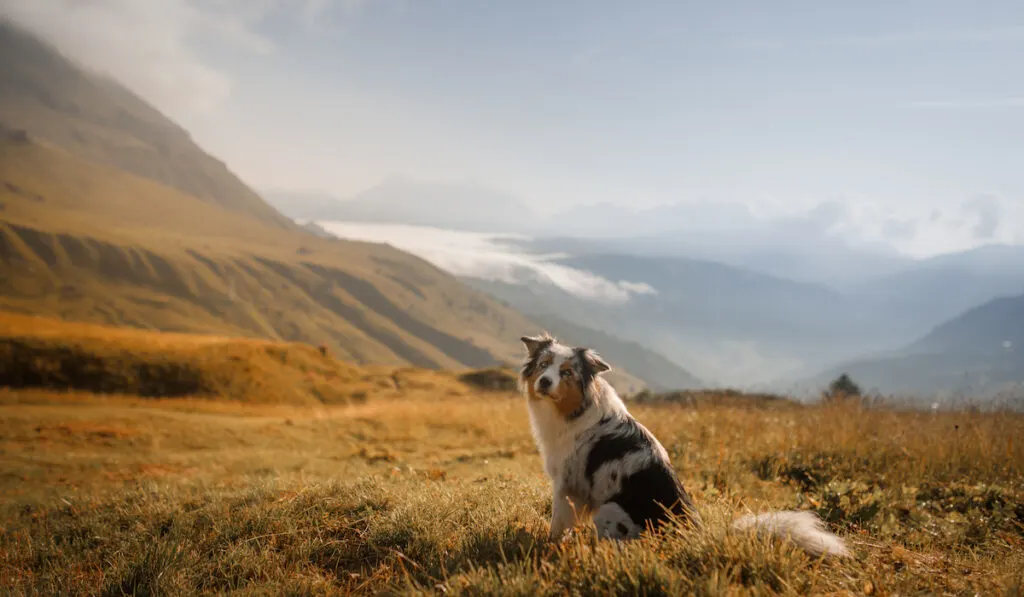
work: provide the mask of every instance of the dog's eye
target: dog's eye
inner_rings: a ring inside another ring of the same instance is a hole
[[[566,377],[570,377],[572,374],[572,370],[570,369],[564,369],[560,371],[560,376],[564,378]]]

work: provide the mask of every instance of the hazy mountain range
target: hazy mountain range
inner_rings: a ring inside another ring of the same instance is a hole
[[[552,217],[529,220],[530,211],[517,201],[501,211],[481,194],[471,227],[441,208],[427,216],[409,216],[402,206],[434,195],[437,187],[406,180],[401,193],[387,193],[389,207],[371,221],[528,234],[504,241],[525,254],[550,255],[549,263],[617,284],[649,286],[653,291],[631,294],[627,301],[609,302],[585,296],[542,275],[523,270],[501,277],[488,273],[462,274],[462,279],[536,318],[545,315],[611,334],[661,354],[709,383],[782,389],[805,388],[809,379],[818,387],[846,366],[865,374],[867,384],[902,391],[935,392],[936,382],[925,381],[927,365],[920,355],[907,361],[906,347],[916,346],[936,328],[987,301],[1024,292],[1024,247],[991,246],[925,259],[911,259],[882,244],[852,244],[825,231],[833,216],[827,204],[805,215],[765,223],[735,204],[714,208],[679,205],[637,212],[610,205],[580,206]],[[947,347],[936,350],[945,370],[955,376],[977,364]],[[337,208],[352,202],[325,198],[324,219],[368,220],[352,209]],[[862,365],[870,355],[872,363],[885,363],[896,372],[876,379]],[[282,212],[298,217],[304,214],[277,200]],[[465,187],[455,194],[464,203],[475,191]],[[1009,366],[1013,374],[1024,380],[1024,370]],[[682,220],[687,227],[672,230]],[[353,204],[366,203],[365,195]]]
[[[939,397],[972,397],[997,395],[1001,393],[1020,395],[1024,389],[1024,295],[993,299],[937,326],[923,337],[896,351],[843,364],[807,381],[813,385],[820,384],[842,371],[852,376],[867,388],[879,388],[891,393],[933,394]]]

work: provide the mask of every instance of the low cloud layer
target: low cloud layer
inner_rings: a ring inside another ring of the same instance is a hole
[[[647,284],[627,281],[612,281],[582,270],[550,262],[559,255],[538,255],[525,253],[513,245],[501,243],[501,238],[493,235],[410,226],[319,221],[318,224],[331,233],[343,238],[388,244],[419,256],[453,275],[470,277],[519,285],[527,280],[539,280],[580,298],[609,303],[623,303],[636,295],[655,294],[656,290]]]

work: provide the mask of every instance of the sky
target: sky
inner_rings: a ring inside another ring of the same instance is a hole
[[[591,0],[0,0],[0,11],[94,68],[107,71],[191,131],[194,138],[256,188],[321,191],[347,197],[393,175],[481,185],[515,195],[545,218],[578,204],[608,203],[640,210],[673,203],[742,203],[767,217],[801,212],[822,204],[840,206],[830,226],[853,239],[883,241],[909,254],[921,256],[993,242],[1024,242],[1024,3],[1017,0],[925,0],[842,2],[827,0],[718,0],[714,2]]]

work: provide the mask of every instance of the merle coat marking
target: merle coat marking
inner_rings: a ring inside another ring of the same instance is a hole
[[[591,349],[566,347],[547,334],[537,337],[522,337],[528,356],[520,372],[518,383],[526,396],[532,431],[553,488],[550,538],[557,539],[584,517],[592,516],[599,538],[633,539],[646,529],[657,529],[669,519],[669,512],[691,525],[703,526],[701,517],[679,479],[662,444],[630,414],[613,387],[601,376],[611,367]],[[851,556],[841,539],[825,530],[819,518],[809,511],[782,511],[740,517],[731,525],[734,530],[748,529],[791,540],[812,555]]]
[[[592,514],[599,536],[611,538],[633,538],[647,528],[657,528],[668,519],[668,512],[696,523],[701,522],[691,499],[680,482],[664,448],[646,428],[632,417],[610,384],[600,376],[611,369],[592,349],[567,347],[546,336],[522,339],[531,353],[521,371],[520,383],[526,391],[532,428],[554,489],[551,529],[551,538],[557,538],[583,515]]]

